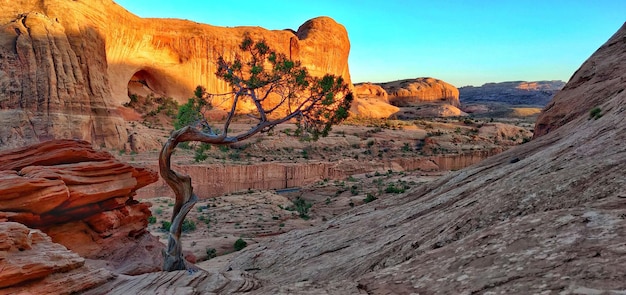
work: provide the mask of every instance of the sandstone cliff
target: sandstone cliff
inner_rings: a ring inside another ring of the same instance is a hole
[[[373,202],[331,220],[323,227],[291,232],[240,252],[227,266],[233,269],[253,269],[254,274],[266,284],[257,293],[404,294],[498,293],[517,294],[552,292],[564,294],[590,294],[619,293],[626,288],[626,262],[623,246],[626,241],[624,164],[626,123],[624,119],[626,42],[626,24],[586,62],[545,111],[538,129],[544,134],[532,141],[397,197]],[[590,119],[589,107],[600,107],[602,117]],[[560,107],[566,105],[575,112],[565,114]]]
[[[347,62],[350,45],[345,28],[330,18],[320,17],[305,22],[296,32],[289,30],[271,31],[256,27],[224,28],[175,19],[142,19],[130,13],[110,0],[20,0],[14,1],[0,0],[0,146],[21,146],[28,143],[55,138],[75,138],[88,140],[98,145],[120,148],[128,141],[128,134],[119,109],[128,99],[129,87],[140,83],[153,93],[182,100],[190,96],[197,85],[203,85],[211,93],[224,93],[227,85],[214,76],[216,58],[220,55],[233,56],[244,34],[249,33],[253,38],[266,40],[272,48],[302,62],[314,76],[329,73],[343,76],[350,83],[350,76]]]

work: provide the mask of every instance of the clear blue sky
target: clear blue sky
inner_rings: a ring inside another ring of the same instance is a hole
[[[381,1],[351,0],[282,1],[278,0],[253,1],[135,0],[114,0],[122,6],[141,17],[161,17],[186,19],[218,26],[259,26],[271,29],[296,29],[307,20],[319,16],[330,16],[346,27],[351,43],[349,64],[353,82],[383,82],[402,79],[429,76],[444,80],[458,87],[468,85],[482,85],[482,83],[521,80],[568,80],[575,70],[626,21],[626,0],[570,0],[516,1],[504,0],[492,1],[450,0],[413,1],[391,0]]]

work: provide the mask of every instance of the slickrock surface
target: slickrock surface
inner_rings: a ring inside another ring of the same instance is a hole
[[[129,86],[144,85],[147,92],[162,96],[168,96],[182,101],[191,96],[196,86],[203,85],[212,93],[225,93],[227,85],[215,77],[215,61],[220,54],[235,53],[244,35],[248,32],[254,39],[264,39],[274,49],[302,62],[313,75],[333,74],[343,76],[349,84],[348,56],[350,45],[345,27],[326,17],[314,18],[304,23],[297,31],[289,30],[271,31],[257,27],[225,28],[176,19],[145,19],[135,16],[110,0],[18,0],[14,1],[2,0],[0,4],[0,132],[0,144],[13,147],[54,138],[78,138],[111,148],[121,148],[130,140],[123,117],[122,104],[129,101]]]
[[[111,294],[230,294],[248,292],[259,288],[260,282],[247,273],[238,271],[218,272],[209,272],[201,270],[195,272],[187,271],[161,272],[144,274],[137,276],[121,276],[112,282],[82,293],[86,295]]]
[[[38,230],[30,229],[21,224],[13,222],[0,222],[0,294],[68,294],[90,288],[101,284],[113,278],[113,274],[103,269],[96,270],[86,266],[83,258],[60,245],[51,241],[50,237]]]
[[[4,220],[19,222],[33,228],[39,228],[50,236],[54,242],[61,244],[85,258],[107,261],[109,267],[123,273],[141,273],[160,269],[160,250],[163,246],[156,238],[146,233],[147,219],[151,214],[147,204],[138,202],[133,199],[136,190],[156,181],[158,176],[154,171],[129,165],[115,160],[113,156],[105,152],[95,151],[88,142],[72,140],[54,140],[18,149],[0,152],[0,214]]]
[[[626,52],[626,24],[586,62],[555,100],[545,111],[541,125],[554,127],[532,141],[397,197],[380,200],[358,207],[320,227],[287,233],[239,252],[226,266],[236,270],[248,269],[265,284],[256,293],[333,294],[407,294],[412,293],[505,294],[598,294],[623,293],[626,289],[626,200],[626,179],[622,176],[626,162],[626,122],[624,118],[626,95],[624,88]],[[601,118],[589,118],[589,110],[584,107],[563,121],[559,107],[566,103],[572,107],[591,105],[603,109]]]

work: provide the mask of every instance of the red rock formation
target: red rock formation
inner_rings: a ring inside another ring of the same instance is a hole
[[[95,270],[84,266],[85,259],[67,249],[61,245],[52,242],[50,237],[38,230],[32,230],[21,224],[12,222],[0,222],[0,294],[68,294],[84,290],[101,284],[113,278],[113,274],[103,269]],[[28,283],[33,280],[36,283]]]
[[[380,86],[375,84],[369,83],[363,83],[359,84],[355,84],[354,89],[357,98],[369,98],[373,97],[378,98],[383,101],[388,102],[388,95],[387,91]]]
[[[202,199],[250,189],[263,190],[281,189],[304,186],[325,179],[342,180],[351,175],[377,171],[396,170],[448,171],[461,169],[502,151],[500,148],[489,151],[476,151],[455,155],[419,157],[393,159],[388,162],[365,162],[349,159],[336,162],[301,163],[297,164],[289,163],[268,163],[253,165],[224,165],[220,164],[206,165],[186,165],[174,169],[191,177],[195,193]],[[173,196],[172,191],[162,179],[138,191],[137,198],[152,198],[156,196]]]
[[[376,83],[387,91],[390,103],[397,106],[409,106],[414,104],[418,104],[422,102],[445,102],[456,107],[460,107],[459,98],[459,90],[452,85],[438,79],[430,78],[419,78],[415,79],[411,79],[395,81],[384,83]]]
[[[144,168],[137,168],[118,161],[110,154],[93,150],[89,143],[83,141],[61,140],[42,143],[28,147],[0,152],[0,169],[9,169],[0,171],[0,220],[16,221],[31,227],[39,228],[51,236],[53,241],[61,244],[87,258],[108,260],[115,269],[123,268],[127,273],[137,273],[158,270],[160,266],[160,255],[159,248],[163,246],[153,237],[146,233],[147,219],[151,214],[148,205],[132,200],[136,190],[157,180],[157,173]],[[119,253],[134,255],[132,259]],[[134,266],[127,264],[137,262]],[[134,257],[140,254],[144,257]]]
[[[309,20],[295,32],[289,30],[271,31],[256,27],[222,28],[188,21],[171,19],[142,19],[130,13],[110,0],[76,1],[56,0],[18,0],[2,7],[0,17],[0,144],[14,146],[55,138],[76,138],[88,140],[98,145],[120,148],[129,140],[122,114],[118,110],[124,102],[128,102],[129,87],[140,82],[146,91],[183,100],[190,96],[197,85],[204,85],[210,93],[224,93],[228,85],[215,77],[215,60],[220,55],[231,56],[236,50],[245,33],[251,34],[253,38],[266,40],[272,48],[302,62],[314,76],[329,73],[343,76],[349,84],[350,78],[347,62],[350,46],[345,27],[324,16]]]

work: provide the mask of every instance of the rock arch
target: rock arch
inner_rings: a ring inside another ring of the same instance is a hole
[[[168,96],[166,86],[161,80],[156,72],[150,69],[142,68],[134,73],[128,81],[127,91],[129,96],[134,95],[145,97],[149,95],[158,96]]]

